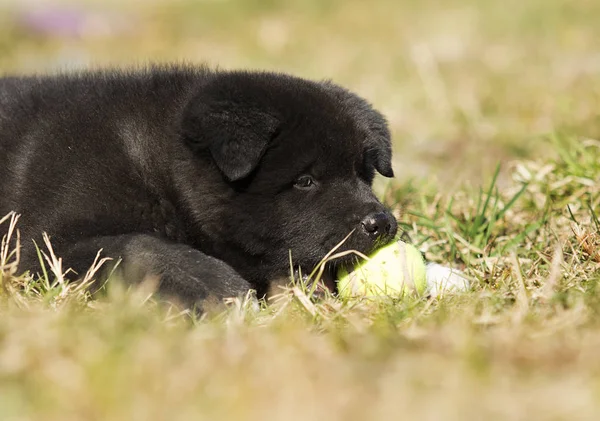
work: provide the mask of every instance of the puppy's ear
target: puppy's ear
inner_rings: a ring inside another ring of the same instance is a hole
[[[368,161],[372,162],[375,169],[384,176],[392,178],[394,174],[391,163],[392,156],[391,137],[387,122],[384,116],[373,108],[367,101],[355,94],[329,81],[324,81],[322,84],[328,92],[334,96],[354,119],[359,127],[365,134],[365,154]]]
[[[366,123],[368,126],[368,134],[365,143],[365,154],[374,164],[375,169],[382,175],[390,178],[395,176],[391,164],[392,153],[391,142],[391,136],[384,117],[373,109],[371,115],[366,117]]]
[[[190,102],[184,114],[182,124],[183,134],[192,150],[198,153],[209,152],[218,168],[229,181],[235,181],[245,178],[255,169],[267,148],[269,142],[277,131],[279,124],[278,119],[266,110],[247,103],[240,103],[230,99],[217,99],[204,95],[199,95]]]

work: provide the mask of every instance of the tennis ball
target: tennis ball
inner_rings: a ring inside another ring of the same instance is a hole
[[[425,263],[421,254],[414,246],[400,241],[395,241],[377,250],[367,260],[363,260],[349,272],[343,268],[338,271],[338,296],[345,298],[357,297],[398,296],[414,293],[421,295],[426,292],[427,287]]]

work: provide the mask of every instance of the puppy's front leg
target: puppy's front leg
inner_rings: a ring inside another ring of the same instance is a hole
[[[101,256],[113,258],[115,263],[121,259],[118,269],[123,276],[125,282],[137,283],[149,277],[159,278],[158,290],[161,295],[175,298],[186,306],[202,308],[202,303],[208,299],[216,299],[220,301],[226,298],[243,296],[251,289],[251,285],[230,266],[224,262],[183,244],[173,243],[158,237],[142,234],[130,234],[117,236],[97,237],[78,242],[60,252],[67,266],[81,274],[85,273],[92,263],[99,250],[103,250]],[[110,266],[103,270],[104,275],[110,273]]]

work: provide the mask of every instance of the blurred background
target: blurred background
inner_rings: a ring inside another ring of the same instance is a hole
[[[436,179],[449,187],[468,181],[476,181],[492,173],[498,161],[507,162],[516,158],[535,157],[552,153],[547,140],[553,136],[598,137],[600,130],[598,112],[600,105],[600,0],[286,0],[143,0],[99,1],[0,0],[0,73],[38,73],[76,68],[142,64],[150,62],[183,61],[225,68],[269,69],[317,79],[331,79],[358,92],[383,111],[391,123],[395,145],[395,168],[399,179]]]

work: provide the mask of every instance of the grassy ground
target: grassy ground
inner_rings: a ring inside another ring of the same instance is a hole
[[[310,77],[331,78],[362,93],[389,116],[395,138],[397,182],[377,185],[386,203],[397,211],[404,232],[431,260],[463,268],[474,281],[471,292],[437,300],[370,302],[311,301],[299,288],[283,290],[279,298],[257,310],[244,301],[230,303],[230,309],[196,320],[152,301],[147,288],[126,292],[116,286],[101,298],[91,301],[83,290],[64,284],[50,272],[46,279],[32,279],[13,273],[14,241],[0,252],[0,420],[246,420],[271,419],[300,420],[480,419],[595,420],[600,410],[600,288],[600,130],[600,83],[595,76],[599,70],[600,2],[579,0],[479,2],[474,0],[424,1],[298,1],[153,2],[139,10],[140,3],[96,3],[81,10],[94,17],[78,35],[34,30],[23,25],[25,6],[0,3],[0,67],[6,71],[40,71],[90,63],[130,64],[148,59],[206,61],[228,67],[253,67],[283,70]],[[119,12],[106,22],[101,16]]]

